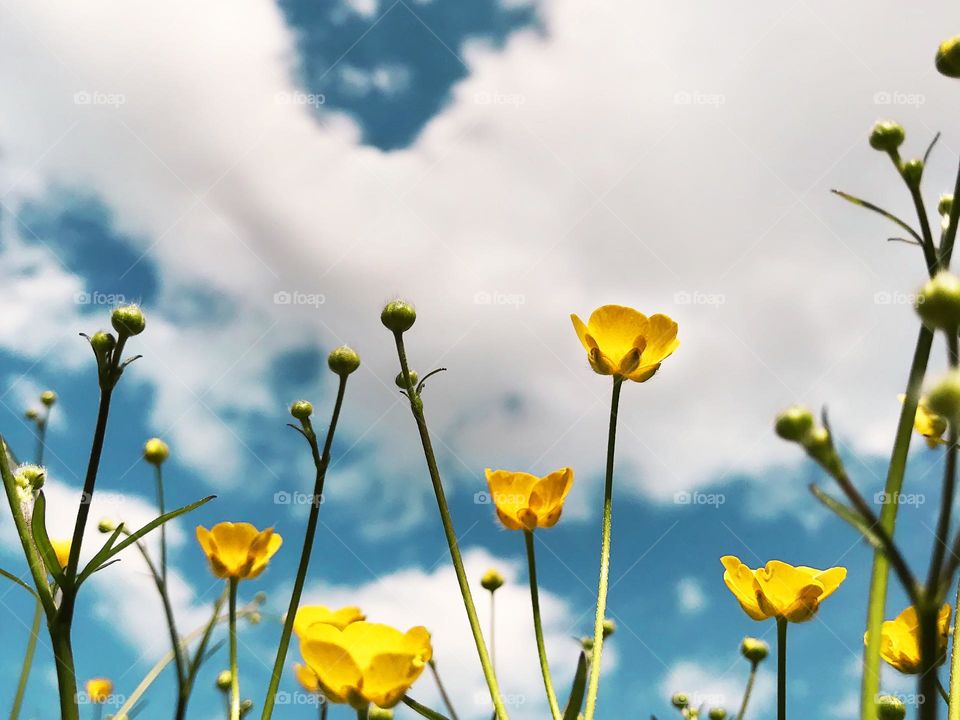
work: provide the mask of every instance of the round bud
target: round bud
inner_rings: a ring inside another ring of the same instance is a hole
[[[223,690],[227,690],[231,687],[232,679],[232,673],[228,670],[223,670],[218,674],[215,682],[218,689]]]
[[[130,305],[122,306],[114,310],[111,316],[111,322],[113,327],[120,335],[133,336],[140,334],[145,328],[146,323],[144,314],[140,308],[136,305]]]
[[[960,35],[948,39],[942,42],[937,50],[935,62],[937,70],[946,77],[955,78],[960,78]]]
[[[40,490],[43,486],[45,478],[45,471],[43,467],[32,464],[25,464],[18,467],[14,472],[14,478],[16,485],[22,488],[35,491]]]
[[[395,378],[395,383],[399,388],[403,389],[407,388],[406,380],[404,375],[401,371]],[[411,383],[415,388],[419,379],[418,373],[410,369],[409,374]]]
[[[604,638],[606,638],[613,634],[616,630],[616,624],[614,620],[607,618],[605,618],[602,623],[602,633]]]
[[[904,179],[911,188],[918,188],[921,181],[924,169],[924,163],[922,159],[913,159],[908,161],[903,165],[902,174]]]
[[[920,289],[915,302],[915,308],[922,321],[931,329],[940,329],[955,335],[960,324],[960,278],[947,271],[940,271]]]
[[[775,421],[775,432],[783,439],[793,442],[800,442],[812,431],[814,422],[812,413],[806,407],[797,405],[789,408],[778,415]]]
[[[891,121],[879,121],[874,126],[869,137],[869,143],[873,149],[890,153],[895,152],[903,142],[905,138],[905,132],[902,126],[898,123]]]
[[[309,401],[303,400],[298,400],[291,405],[290,412],[293,417],[302,421],[309,419],[313,412],[313,406]]]
[[[948,422],[955,423],[960,419],[960,371],[954,369],[938,381],[927,394],[927,405],[935,413],[947,419]]]
[[[39,418],[39,413],[37,409],[33,408],[28,408],[25,412],[25,418],[29,420],[34,421]]]
[[[505,580],[501,573],[495,569],[490,569],[485,572],[480,581],[483,588],[491,592],[495,591],[505,584]]]
[[[889,695],[883,695],[877,698],[877,716],[878,720],[904,720],[906,713],[906,708],[904,702],[895,696]]]
[[[394,714],[392,710],[388,709],[370,706],[368,716],[369,720],[392,720]]]
[[[254,705],[253,701],[250,699],[245,699],[241,701],[239,708],[241,718],[245,716],[253,709]]]
[[[261,605],[265,603],[267,599],[266,593],[262,591],[258,591],[253,598],[253,602],[258,605]]]
[[[381,321],[386,328],[396,333],[402,333],[408,330],[415,323],[416,317],[416,311],[412,305],[402,300],[396,300],[387,304],[384,308],[381,314]]]
[[[258,612],[251,612],[248,616],[248,620],[251,625],[258,625],[262,620],[262,615]]]
[[[359,367],[360,363],[360,358],[356,351],[345,345],[333,350],[328,357],[328,365],[331,371],[338,375],[343,376],[349,375]]]
[[[594,638],[591,636],[584,636],[580,638],[580,643],[582,648],[589,653],[594,647]]]
[[[759,639],[750,637],[745,637],[741,644],[740,651],[743,656],[752,663],[756,664],[764,660],[769,655],[769,647],[767,643]]]
[[[940,196],[938,204],[938,213],[942,216],[948,216],[951,212],[954,198],[952,194],[944,194]]]
[[[152,438],[145,443],[143,451],[143,457],[147,462],[156,466],[160,466],[169,456],[169,447],[165,442],[158,438]]]
[[[708,716],[709,720],[723,720],[727,717],[727,713],[725,709],[719,707],[710,709]]]
[[[108,518],[104,518],[99,521],[98,526],[99,532],[104,533],[111,533],[115,531],[118,526],[117,522],[112,519]]]
[[[689,703],[689,699],[686,693],[679,692],[672,695],[671,699],[671,703],[675,708],[682,709],[688,707]]]
[[[50,407],[56,403],[57,397],[56,393],[51,390],[47,390],[42,392],[40,396],[41,403],[46,407]]]
[[[116,345],[116,339],[111,333],[104,331],[98,331],[89,340],[93,349],[98,356],[105,356],[112,352]]]

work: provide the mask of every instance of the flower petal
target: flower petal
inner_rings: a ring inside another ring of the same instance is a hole
[[[770,616],[763,611],[758,604],[754,571],[744,564],[736,556],[724,556],[720,559],[725,569],[724,582],[736,598],[747,615],[757,621],[768,619]]]
[[[529,506],[532,511],[536,513],[538,527],[552,527],[559,518],[559,512],[573,484],[574,476],[572,468],[567,467],[555,471],[539,480],[533,488],[530,495]]]
[[[606,305],[594,310],[587,324],[589,334],[595,341],[601,352],[618,368],[623,358],[635,347],[638,338],[647,337],[648,318],[633,308],[617,305]]]
[[[529,507],[530,495],[539,478],[528,473],[503,470],[492,470],[488,468],[485,472],[491,499],[496,506],[499,518],[508,529],[518,529],[524,525],[519,513]]]

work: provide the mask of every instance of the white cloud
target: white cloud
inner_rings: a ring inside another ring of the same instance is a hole
[[[687,614],[697,614],[704,610],[707,604],[707,599],[700,582],[695,577],[686,577],[679,580],[676,588],[678,605],[682,613]]]
[[[659,685],[661,697],[669,698],[676,692],[686,692],[692,706],[722,707],[732,715],[739,710],[748,673],[742,660],[738,658],[732,665],[707,665],[691,660],[681,660],[670,667]],[[771,709],[775,694],[774,676],[771,672],[761,669],[757,675],[749,703],[750,714],[762,714]]]
[[[411,72],[408,67],[396,64],[384,64],[368,69],[361,68],[344,62],[339,69],[340,77],[348,92],[355,95],[364,96],[374,92],[389,96],[401,93],[409,87],[411,80]]]

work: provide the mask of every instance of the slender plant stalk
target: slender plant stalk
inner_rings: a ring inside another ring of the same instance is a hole
[[[590,665],[590,675],[584,715],[585,720],[593,720],[595,712],[599,687],[603,640],[603,621],[605,617],[609,577],[612,519],[612,498],[615,445],[619,402],[623,379],[615,376],[613,380],[608,439],[602,527],[600,570],[594,630],[593,659]]]
[[[75,668],[70,635],[70,626],[63,624],[56,619],[50,626],[50,634],[56,665],[61,716],[61,720],[79,720],[79,714]]]
[[[394,335],[402,373],[407,383],[406,389],[412,413],[416,422],[442,522],[443,528],[476,647],[498,720],[508,720],[508,715],[485,643],[460,552],[457,537],[453,525],[423,410],[423,402],[411,379],[401,332],[395,332]]]
[[[231,676],[230,703],[230,720],[240,720],[240,696],[237,651],[237,627],[236,623],[237,617],[237,592],[239,582],[237,578],[229,578],[229,660]]]
[[[534,627],[538,652],[544,684],[552,717],[556,720],[560,720],[561,713],[554,688],[546,651],[542,627],[536,566],[534,538],[533,532],[529,530],[524,530],[525,543],[528,562],[528,570]]]
[[[435,661],[431,659],[428,664],[437,686],[442,699],[450,715],[451,720],[458,720],[458,717],[451,700],[440,677]]]
[[[948,720],[960,720],[960,622],[957,622],[955,616],[954,620],[952,652],[950,666],[950,684],[948,702]],[[957,598],[954,607],[960,607],[960,583],[958,583],[957,590]]]
[[[445,716],[421,704],[408,696],[404,696],[402,702],[423,717],[429,720],[449,720]]]
[[[161,516],[165,514],[164,490],[163,485],[162,469],[160,464],[155,465],[155,479],[158,511]],[[166,530],[166,522],[160,526],[161,559],[160,566],[162,580],[166,585],[167,577],[167,553]]]
[[[490,591],[490,626],[489,630],[491,663],[494,674],[496,674],[496,653],[495,630],[496,623],[495,602],[496,591]]]
[[[751,668],[745,688],[740,709],[735,719],[736,720],[744,720],[746,710],[751,696],[757,673],[758,665],[757,661],[751,663]]]
[[[786,619],[782,618],[777,618],[778,658],[778,720],[785,720],[786,716],[786,661],[787,639],[787,629],[788,623]]]
[[[339,376],[339,384],[330,424],[326,435],[322,455],[319,449],[316,436],[309,419],[303,420],[303,432],[310,445],[316,470],[315,485],[298,569],[281,635],[262,714],[262,720],[268,720],[272,715],[276,695],[286,658],[295,617],[298,609],[314,543],[326,473],[329,465],[334,435],[343,403],[348,375],[344,374]]]
[[[319,714],[320,720],[327,720],[327,716],[329,703],[327,702],[325,698],[322,698],[320,703]]]

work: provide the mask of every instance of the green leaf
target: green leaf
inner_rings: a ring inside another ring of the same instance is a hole
[[[402,699],[402,702],[422,717],[427,718],[427,720],[449,720],[444,715],[421,704],[408,696],[405,695]]]
[[[81,582],[89,576],[106,565],[112,550],[117,539],[124,529],[124,523],[119,523],[117,527],[94,557],[88,562],[80,576]],[[88,573],[89,568],[95,568]]]
[[[878,551],[885,554],[883,543],[872,528],[866,522],[863,517],[852,508],[835,499],[815,484],[811,484],[809,488],[812,493],[822,504],[855,529]]]
[[[577,720],[581,709],[584,698],[587,675],[587,667],[586,654],[581,650],[576,670],[567,705],[564,712],[563,720]]]
[[[0,576],[7,578],[27,591],[36,598],[40,599],[35,590],[18,577],[7,571],[0,568]]]
[[[67,585],[66,579],[55,551],[48,537],[45,520],[45,497],[42,489],[38,494],[33,508],[32,525],[32,534],[38,550],[43,560],[47,570],[53,577],[59,587],[64,589]]]
[[[923,241],[919,234],[903,220],[889,212],[870,202],[844,192],[839,190],[834,189],[830,191],[853,204],[863,207],[879,214],[895,223],[910,234],[916,241],[922,245]]]
[[[216,495],[211,495],[193,503],[162,515],[151,521],[135,532],[131,534],[118,544],[112,545],[106,554],[99,560],[100,564],[116,555],[126,548],[135,543],[144,536],[161,525],[179,516],[189,512],[214,499]],[[101,567],[90,561],[79,576],[78,583],[82,582]]]

